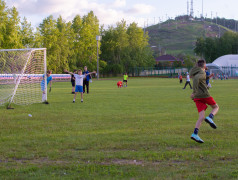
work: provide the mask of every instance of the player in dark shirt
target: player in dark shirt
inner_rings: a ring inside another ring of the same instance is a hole
[[[75,94],[75,78],[73,74],[71,74],[71,78],[72,90],[72,94]],[[77,74],[77,70],[74,70],[74,73]]]

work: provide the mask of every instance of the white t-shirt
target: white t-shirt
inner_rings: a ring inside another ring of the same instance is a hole
[[[189,74],[188,76],[187,74],[186,81],[190,81],[190,79]]]
[[[85,75],[82,75],[74,74],[76,86],[77,85],[83,86],[83,80],[85,77]]]

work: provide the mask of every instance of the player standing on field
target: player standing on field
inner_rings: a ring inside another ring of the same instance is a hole
[[[180,83],[181,85],[182,81],[183,78],[181,74],[179,76]]]
[[[75,73],[75,74],[66,70],[64,71],[72,75],[73,74],[75,78],[76,85],[75,88],[75,92],[74,96],[73,103],[75,103],[75,100],[78,92],[81,93],[81,102],[83,102],[83,81],[86,76],[92,74],[97,72],[94,72],[90,73],[83,75],[82,76],[82,71],[80,68],[78,71],[78,74]]]
[[[125,87],[127,87],[128,76],[126,72],[123,76],[123,85]],[[125,86],[124,84],[125,82],[126,84]]]
[[[87,75],[83,82],[83,91],[85,94],[85,85],[87,89],[87,95],[89,92],[89,82],[91,78],[91,76],[89,75]],[[84,69],[83,75],[87,74],[90,72],[87,70],[87,66],[85,66]]]
[[[73,74],[71,74],[71,78],[72,90],[72,94],[75,94],[75,78]],[[73,71],[75,75],[77,72],[77,70],[76,70]]]
[[[46,102],[46,98],[45,85],[45,78],[44,80],[45,75],[43,75],[43,80],[41,82],[42,98],[42,102]],[[50,82],[50,88],[49,92],[51,92],[52,80],[52,75],[51,77],[52,71],[50,70],[48,70],[46,76],[47,74],[47,86]]]
[[[195,140],[196,142],[203,143],[204,141],[198,136],[198,132],[201,125],[204,119],[212,128],[216,129],[216,125],[213,121],[214,116],[216,115],[219,109],[219,107],[216,103],[215,101],[210,95],[207,88],[206,79],[206,74],[205,72],[206,64],[205,60],[199,60],[197,63],[197,67],[192,68],[190,72],[190,77],[193,78],[193,93],[191,94],[191,98],[193,99],[196,104],[199,115],[199,117],[195,126],[194,132],[191,136],[191,139]],[[207,104],[211,106],[212,110],[210,114],[205,119],[205,111],[207,108]]]

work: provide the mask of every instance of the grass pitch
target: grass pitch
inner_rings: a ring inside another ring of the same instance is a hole
[[[205,143],[199,144],[191,140],[190,136],[193,131],[198,115],[195,105],[189,97],[192,91],[188,88],[183,90],[177,79],[137,78],[129,79],[127,88],[118,89],[116,85],[117,80],[109,80],[95,81],[90,84],[90,94],[84,94],[84,103],[80,102],[79,94],[74,105],[72,101],[73,97],[70,83],[53,83],[52,92],[48,95],[49,105],[37,104],[26,106],[14,106],[15,110],[7,110],[0,106],[0,179],[238,179],[238,135],[237,131],[238,121],[237,115],[238,103],[238,80],[223,81],[217,80],[212,83],[211,94],[220,106],[220,110],[214,120],[218,127],[216,131],[204,122],[201,127],[199,134]],[[207,114],[211,111],[209,107]]]

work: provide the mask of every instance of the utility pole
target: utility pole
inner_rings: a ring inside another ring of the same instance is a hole
[[[212,25],[212,20],[213,12],[211,10],[211,23]]]
[[[189,1],[187,1],[187,16],[189,16]]]
[[[191,6],[190,15],[193,19],[194,16],[193,5],[193,0],[191,0]]]
[[[146,22],[144,20],[144,36],[145,34],[145,24]]]
[[[217,11],[216,13],[216,25],[217,23]]]
[[[203,17],[203,0],[202,1],[202,19]]]
[[[100,41],[102,36],[98,35],[97,37],[96,35],[97,47],[97,80],[99,80],[99,41]]]

